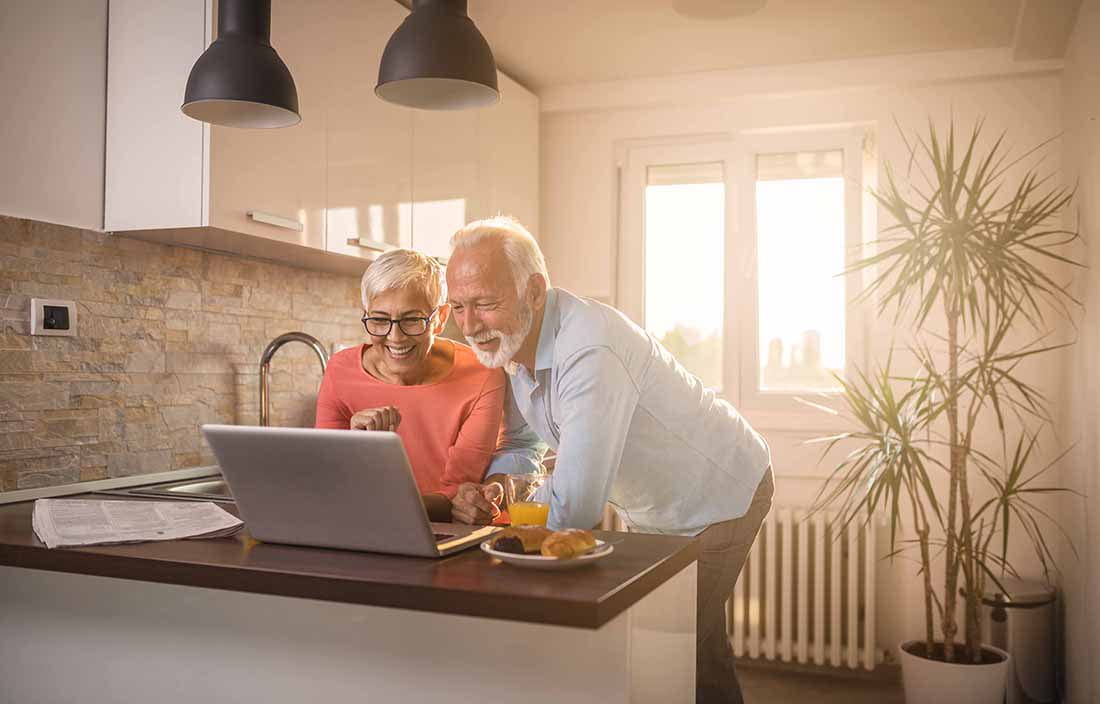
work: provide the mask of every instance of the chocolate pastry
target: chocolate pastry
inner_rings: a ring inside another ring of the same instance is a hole
[[[512,526],[500,531],[490,544],[494,550],[518,554],[538,553],[543,542],[550,533],[546,528],[539,526]]]

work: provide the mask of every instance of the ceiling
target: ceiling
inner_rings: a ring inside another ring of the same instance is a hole
[[[1017,46],[1021,32],[1044,32],[1031,42],[1042,44],[1041,51],[1061,55],[1080,0],[768,0],[762,9],[747,16],[698,20],[677,13],[676,5],[691,4],[713,10],[753,0],[469,0],[469,13],[489,41],[500,68],[534,91],[554,86],[738,68],[924,52]]]

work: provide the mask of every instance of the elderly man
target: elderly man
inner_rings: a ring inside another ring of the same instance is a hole
[[[741,695],[724,626],[724,606],[771,502],[773,487],[768,446],[731,405],[707,389],[654,338],[611,307],[551,287],[542,254],[532,236],[514,219],[500,217],[471,223],[454,235],[447,277],[451,312],[482,364],[507,368],[511,394],[506,403],[506,444],[490,464],[488,484],[503,474],[532,470],[530,430],[557,452],[548,527],[592,527],[599,522],[608,501],[632,530],[700,537],[702,544],[698,581],[697,702],[741,702]],[[468,522],[488,522],[492,510],[479,485],[463,484],[454,497],[453,516]]]

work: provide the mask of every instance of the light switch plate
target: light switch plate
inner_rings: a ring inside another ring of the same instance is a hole
[[[32,298],[30,315],[32,335],[59,336],[75,336],[77,327],[77,314],[75,301],[65,300]],[[53,326],[65,323],[64,327],[57,328]]]

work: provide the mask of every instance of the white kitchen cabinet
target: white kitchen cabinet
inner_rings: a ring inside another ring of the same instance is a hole
[[[325,204],[326,67],[322,56],[316,49],[325,26],[323,17],[308,3],[277,1],[272,3],[272,30],[275,48],[291,70],[297,90],[302,121],[295,126],[277,129],[243,129],[213,126],[210,137],[210,157],[209,222],[211,226],[258,237],[323,249],[325,240]],[[249,213],[268,214],[301,226],[301,232],[286,227],[256,220]]]
[[[294,127],[269,130],[247,130],[205,125],[183,115],[179,109],[190,68],[215,34],[216,5],[208,0],[113,0],[109,16],[105,206],[105,229],[151,239],[286,260],[308,266],[340,269],[342,262],[325,258],[325,193],[326,77],[321,53],[315,51],[323,18],[309,3],[272,2],[272,42],[295,78],[303,121]]]
[[[479,205],[483,217],[500,214],[511,215],[517,218],[537,237],[539,226],[539,102],[537,96],[504,74],[498,73],[501,100],[498,104],[478,111],[479,117],[477,146],[481,189]]]
[[[326,31],[326,75],[330,77],[327,124],[327,250],[370,259],[389,247],[413,247],[442,258],[448,257],[450,236],[467,222],[499,212],[514,214],[533,228],[537,227],[538,195],[538,100],[534,95],[502,73],[497,73],[503,99],[493,107],[459,111],[427,111],[398,107],[380,100],[374,93],[378,65],[388,39],[407,14],[406,8],[390,0],[324,0],[329,19]]]
[[[112,231],[196,227],[208,224],[209,128],[183,115],[179,109],[190,68],[207,43],[210,29],[205,1],[183,0],[149,3],[142,0],[116,0],[111,4],[108,20],[107,99],[105,183],[105,230]]]
[[[535,96],[501,73],[502,103],[478,110],[436,112],[413,110],[384,103],[373,94],[379,62],[387,40],[409,11],[395,0],[326,0],[272,3],[272,43],[294,75],[303,120],[298,126],[268,131],[206,126],[183,115],[179,109],[190,68],[215,34],[216,4],[211,0],[112,0],[109,19],[105,209],[105,229],[144,238],[281,260],[305,267],[357,273],[383,249],[398,246],[419,248],[437,256],[447,256],[450,235],[468,221],[499,212],[514,214],[535,230],[538,204],[538,102]]]
[[[369,259],[388,247],[408,247],[412,245],[412,224],[410,208],[412,197],[413,110],[381,101],[374,93],[379,62],[390,35],[409,12],[392,0],[326,0],[327,25],[324,60],[328,79],[327,153],[327,228],[326,249],[330,252]]]
[[[337,36],[340,59],[334,62],[331,75],[341,77],[342,90],[333,91],[328,117],[328,251],[371,258],[385,248],[411,246],[443,259],[448,256],[450,236],[467,222],[501,212],[515,215],[533,229],[537,228],[538,194],[538,102],[535,96],[503,74],[498,74],[503,100],[493,107],[461,111],[429,111],[400,108],[383,102],[373,94],[375,74],[365,75],[357,67],[377,65],[390,32],[403,15],[390,19],[369,1],[341,11],[343,32],[359,37],[358,43]]]
[[[413,111],[413,174],[412,241],[414,246],[435,256],[447,257],[450,236],[466,222],[498,214],[512,214],[531,229],[538,231],[538,98],[503,73],[497,73],[502,100],[493,106],[469,111]]]
[[[412,238],[413,246],[431,255],[444,258],[449,256],[449,240],[452,234],[469,221],[482,217],[484,211],[481,205],[482,181],[479,167],[478,130],[484,109],[457,111],[413,111],[413,146],[412,165],[413,201],[411,206]]]

